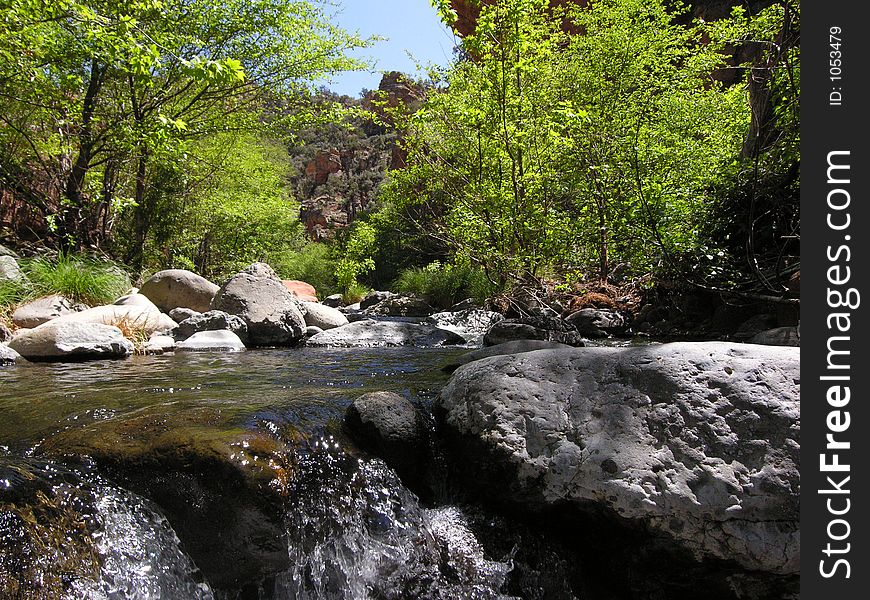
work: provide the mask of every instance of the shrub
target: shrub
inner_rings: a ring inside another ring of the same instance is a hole
[[[91,305],[107,304],[112,302],[127,291],[131,287],[130,279],[126,272],[113,262],[62,253],[55,258],[43,257],[22,261],[21,268],[29,280],[28,287],[29,296],[38,297],[53,294],[60,294],[72,300]]]
[[[392,287],[397,291],[411,293],[422,297],[430,304],[437,307],[448,308],[460,301],[471,298],[481,303],[498,291],[494,284],[490,282],[482,270],[463,263],[455,264],[444,264],[436,261],[423,268],[410,268],[403,271]]]
[[[268,262],[282,279],[291,279],[304,281],[315,287],[322,298],[340,291],[335,274],[335,263],[332,257],[330,248],[326,245],[321,243],[312,242],[305,245],[300,250],[286,250],[276,253]]]

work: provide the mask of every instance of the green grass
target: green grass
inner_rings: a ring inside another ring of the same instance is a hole
[[[443,264],[437,261],[423,268],[412,268],[402,271],[392,287],[396,291],[414,294],[423,298],[433,306],[446,309],[463,300],[470,298],[482,303],[497,291],[481,270],[467,265]]]
[[[126,292],[131,286],[130,279],[126,272],[115,263],[108,261],[61,253],[55,258],[43,257],[19,260],[19,265],[26,278],[20,281],[0,283],[0,314],[9,314],[18,305],[39,297],[55,294],[60,294],[71,300],[93,306],[110,303]]]

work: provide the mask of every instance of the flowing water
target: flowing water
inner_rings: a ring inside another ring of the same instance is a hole
[[[390,389],[425,407],[429,405],[447,379],[438,367],[457,350],[400,349],[309,349],[261,350],[235,354],[181,354],[81,363],[19,365],[0,369],[0,598],[135,599],[472,598],[509,598],[503,590],[512,567],[510,554],[487,555],[464,509],[448,503],[423,505],[382,461],[360,455],[331,435],[351,400],[368,391]],[[234,488],[244,477],[221,483],[213,457],[222,448],[235,448],[226,464],[238,459],[241,470],[262,463],[278,507],[275,528],[265,527],[270,507],[229,507],[233,502],[257,504]],[[216,492],[228,516],[224,533],[220,518],[204,528],[177,516],[213,515]],[[278,566],[263,574],[250,540],[235,532],[248,530]],[[238,535],[239,573],[258,573],[247,580],[222,572],[233,568],[233,535]],[[223,549],[214,549],[197,539],[197,527]],[[180,470],[180,476],[155,471],[154,464]],[[255,555],[247,572],[245,552]]]

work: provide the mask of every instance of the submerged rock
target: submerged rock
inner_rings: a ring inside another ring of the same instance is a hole
[[[298,301],[283,284],[271,268],[264,263],[255,263],[231,278],[217,293],[211,303],[211,308],[242,317],[248,328],[248,340],[252,346],[284,346],[296,344],[304,335],[306,325],[302,314],[297,305]]]
[[[21,328],[32,328],[61,316],[83,310],[88,307],[77,303],[61,295],[56,294],[34,300],[21,305],[12,313],[12,321],[15,326]]]
[[[146,296],[165,313],[177,308],[182,307],[201,312],[209,310],[210,303],[220,287],[204,278],[190,271],[181,269],[170,269],[157,272],[140,287],[140,293]]]
[[[307,345],[312,346],[345,347],[377,347],[410,345],[420,347],[433,347],[460,344],[465,342],[463,337],[451,331],[431,326],[413,323],[386,321],[362,320],[317,334],[308,339]]]
[[[123,358],[133,353],[134,345],[124,337],[120,329],[116,327],[99,323],[73,322],[60,322],[56,319],[32,329],[18,331],[8,346],[29,360],[80,360],[114,358]]]
[[[177,343],[175,347],[175,351],[199,351],[222,352],[237,352],[244,351],[246,348],[241,339],[234,332],[227,330],[209,330],[195,333],[189,337]]]
[[[459,368],[441,394],[438,409],[465,481],[479,489],[498,487],[506,501],[533,511],[559,508],[564,514],[611,514],[614,525],[631,523],[670,539],[697,558],[730,561],[747,570],[781,576],[796,576],[799,568],[800,444],[800,362],[798,349],[712,342],[653,345],[642,347],[545,350],[479,360]]]

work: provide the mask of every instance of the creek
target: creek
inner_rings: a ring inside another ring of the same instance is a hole
[[[553,553],[541,537],[498,516],[460,502],[444,489],[437,500],[423,504],[382,461],[359,453],[341,433],[340,421],[351,400],[367,391],[386,390],[403,394],[425,410],[448,378],[438,367],[466,349],[302,349],[253,350],[235,354],[178,353],[116,361],[17,365],[0,370],[0,598],[271,600],[305,598],[453,598],[570,597],[568,582],[574,569]],[[539,568],[516,568],[521,561],[544,564]]]

